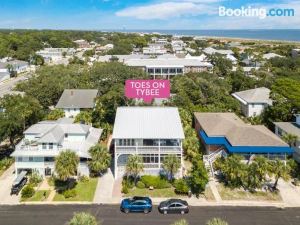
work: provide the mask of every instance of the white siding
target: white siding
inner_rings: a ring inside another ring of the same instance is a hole
[[[72,109],[64,109],[65,115],[65,117],[69,117],[68,118],[72,117],[76,117],[76,114],[77,116],[80,112],[80,109],[78,108],[74,108]]]

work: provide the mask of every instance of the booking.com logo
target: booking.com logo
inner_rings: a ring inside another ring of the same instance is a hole
[[[294,9],[280,8],[273,8],[269,9],[263,8],[252,8],[251,6],[247,7],[235,8],[236,9],[231,8],[227,8],[223,6],[219,6],[219,16],[236,17],[257,17],[261,19],[265,19],[267,17],[283,17],[288,16],[286,17],[291,17],[295,15],[295,13]]]

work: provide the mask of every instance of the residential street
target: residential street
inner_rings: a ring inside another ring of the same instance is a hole
[[[11,79],[5,82],[0,83],[0,97],[6,94],[13,89],[18,82],[25,80],[29,77],[31,76],[31,74],[27,74],[25,75],[19,76],[15,78],[11,78]]]
[[[83,211],[90,212],[97,217],[98,220],[103,222],[103,225],[116,225],[120,224],[125,225],[168,225],[178,219],[183,218],[187,219],[191,225],[205,225],[206,221],[214,217],[220,217],[229,222],[229,225],[300,225],[300,208],[290,208],[284,209],[256,207],[192,207],[189,214],[185,215],[162,215],[158,213],[156,207],[149,215],[139,214],[126,214],[119,212],[119,205],[62,205],[58,206],[34,205],[28,206],[18,206],[0,206],[0,225],[63,225],[72,217],[73,213]]]

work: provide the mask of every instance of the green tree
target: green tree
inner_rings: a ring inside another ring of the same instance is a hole
[[[70,150],[66,150],[61,152],[60,152],[58,156],[55,159],[55,172],[56,172],[59,179],[63,181],[67,181],[71,176],[75,176],[77,173],[77,169],[79,162],[79,158],[75,152]]]
[[[206,185],[208,182],[208,175],[203,162],[201,158],[199,157],[197,157],[193,159],[192,163],[192,167],[189,180],[191,189],[194,194],[198,197],[200,193],[202,193],[205,189]]]
[[[206,225],[227,225],[229,224],[225,221],[219,218],[214,218],[212,219],[208,221],[207,221]]]
[[[290,148],[291,147],[297,142],[298,138],[296,135],[288,133],[287,133],[285,134],[284,134],[282,138],[285,142],[289,144]]]
[[[92,113],[89,111],[82,111],[77,115],[76,116],[74,122],[77,123],[81,123],[88,124],[86,125],[92,124]]]
[[[170,180],[173,180],[173,175],[177,173],[181,165],[180,159],[175,155],[171,154],[173,155],[168,155],[164,158],[163,165],[164,170],[168,173]]]
[[[128,158],[126,166],[126,173],[134,178],[134,182],[136,186],[138,176],[139,176],[142,171],[143,173],[144,168],[143,161],[142,157],[138,155],[130,155]]]
[[[111,156],[108,150],[105,146],[98,144],[97,144],[89,149],[89,154],[91,155],[91,159],[88,163],[91,170],[93,172],[96,174],[100,174],[98,173],[105,170],[110,166],[111,160]]]
[[[48,114],[46,119],[49,120],[57,120],[61,118],[65,117],[65,114],[63,110],[61,109],[53,109],[55,110],[51,110],[49,114]]]
[[[23,96],[19,95],[6,95],[2,98],[0,98],[0,108],[4,109],[0,114],[0,141],[7,139],[9,139],[11,145],[14,149],[16,139],[22,135],[24,130],[29,126],[39,121],[43,117],[43,113],[42,108],[38,101],[34,98],[27,95]]]
[[[97,221],[95,217],[88,213],[82,212],[80,213],[74,213],[74,215],[72,219],[70,220],[68,224],[71,225],[100,225]]]
[[[290,167],[281,160],[280,159],[276,159],[276,160],[270,162],[270,170],[271,172],[274,176],[275,180],[273,188],[276,190],[277,188],[278,182],[280,178],[286,181],[290,178]]]

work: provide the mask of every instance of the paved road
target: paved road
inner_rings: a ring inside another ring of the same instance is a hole
[[[119,212],[119,206],[105,205],[62,205],[58,206],[38,205],[34,205],[28,206],[21,205],[17,206],[0,206],[0,225],[64,225],[72,217],[73,212],[84,211],[92,213],[104,225],[169,225],[178,219],[183,218],[187,219],[190,225],[204,225],[208,219],[215,217],[220,217],[228,221],[230,225],[300,225],[300,208],[295,208],[282,209],[272,208],[246,207],[192,207],[190,213],[186,215],[162,215],[158,213],[156,207],[152,213],[146,215],[138,213],[126,214]]]
[[[13,78],[7,81],[0,83],[0,97],[6,94],[13,89],[18,82],[28,79],[31,75],[32,74],[24,74],[24,75],[16,77],[17,78]]]

